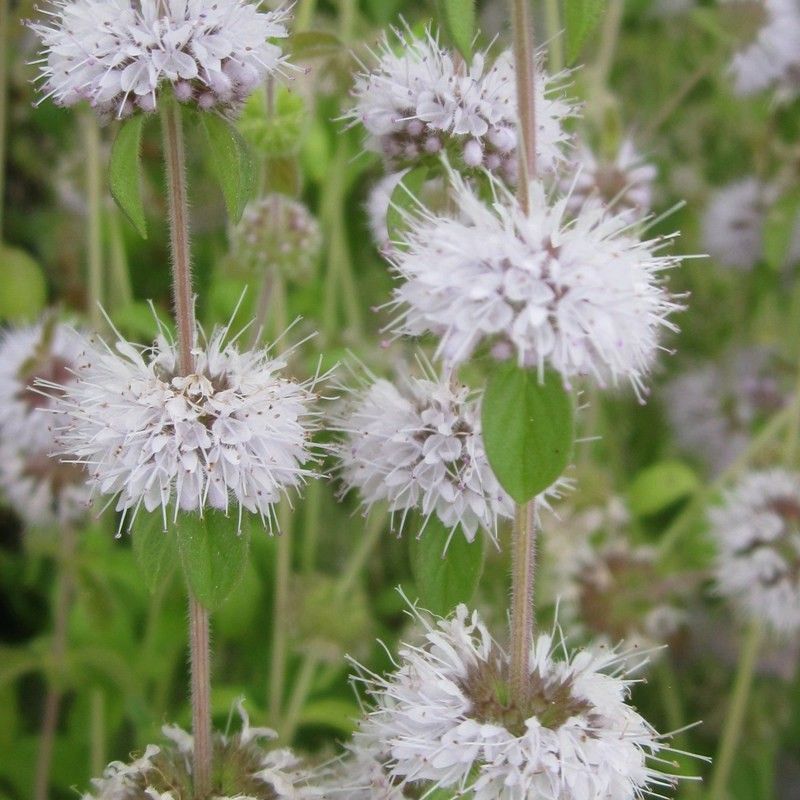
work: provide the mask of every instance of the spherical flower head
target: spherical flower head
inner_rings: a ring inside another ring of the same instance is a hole
[[[237,109],[248,95],[269,76],[285,69],[285,57],[273,40],[287,38],[288,10],[261,11],[258,4],[247,0],[55,0],[47,23],[30,24],[42,41],[41,77],[46,98],[51,96],[58,105],[71,106],[85,99],[103,117],[124,117],[137,110],[151,113],[157,108],[159,95],[169,86],[179,101],[192,103],[201,110],[215,109],[227,113]]]
[[[402,531],[408,513],[416,509],[427,519],[434,515],[452,532],[459,528],[468,541],[474,541],[479,528],[496,541],[499,521],[513,517],[514,503],[498,482],[488,463],[481,434],[480,400],[466,387],[430,374],[423,379],[405,375],[396,385],[382,378],[350,393],[334,424],[346,435],[337,449],[345,492],[356,489],[365,508],[387,501],[390,512],[400,517],[399,526]]]
[[[22,520],[29,525],[44,526],[77,521],[87,514],[90,497],[83,470],[72,464],[61,463],[52,453],[57,448],[53,431],[66,423],[66,416],[56,410],[57,400],[36,390],[33,385],[42,379],[70,385],[83,367],[86,342],[81,335],[68,326],[51,318],[28,327],[7,330],[0,341],[0,487],[4,497]]]
[[[619,213],[625,212],[633,219],[640,219],[648,214],[652,203],[653,185],[657,175],[657,167],[645,161],[630,139],[625,139],[614,156],[610,158],[597,154],[583,142],[570,160],[574,168],[572,174],[564,176],[560,182],[562,190],[568,194],[568,210],[572,213],[579,213],[588,200],[596,198]]]
[[[779,469],[749,473],[725,495],[723,504],[710,512],[711,532],[718,549],[716,568],[717,587],[720,594],[729,599],[745,616],[761,622],[781,635],[792,636],[800,629],[800,475]]]
[[[426,630],[426,643],[420,647],[404,646],[400,651],[397,671],[385,677],[361,673],[374,707],[355,735],[356,746],[371,747],[395,786],[421,784],[430,794],[439,789],[481,800],[595,800],[599,798],[634,800],[674,785],[674,779],[658,769],[667,744],[627,701],[631,684],[614,649],[570,653],[557,633],[539,635],[533,643],[530,664],[530,701],[520,706],[509,693],[509,658],[499,647],[477,615],[461,605],[451,619],[434,621],[418,614]]]
[[[677,443],[686,454],[698,459],[707,466],[716,475],[731,464],[746,448],[754,432],[787,403],[793,384],[792,371],[783,364],[774,350],[761,346],[733,349],[715,360],[696,364],[675,377],[664,387],[664,406]]]
[[[394,305],[400,310],[396,324],[397,333],[416,336],[429,332],[441,337],[436,354],[452,366],[468,360],[481,342],[493,345],[496,356],[514,355],[522,365],[556,369],[567,381],[587,374],[602,386],[628,380],[642,397],[644,379],[659,349],[659,334],[663,328],[676,330],[668,317],[680,307],[663,287],[662,272],[680,262],[680,257],[658,255],[666,240],[639,241],[630,230],[629,221],[595,203],[588,203],[571,219],[565,219],[567,199],[551,202],[540,183],[531,183],[531,210],[527,214],[508,190],[496,185],[496,201],[489,207],[459,176],[451,175],[458,217],[425,212],[410,215],[404,245],[391,259],[401,284],[394,292]]]
[[[319,223],[304,204],[280,193],[272,193],[248,204],[233,235],[232,248],[234,259],[251,274],[254,269],[260,273],[269,268],[277,269],[287,281],[300,282],[307,280],[312,274],[319,259],[322,247],[322,238]]]
[[[237,706],[242,720],[242,731],[232,735],[216,734],[213,739],[213,755],[214,763],[212,795],[215,800],[239,800],[245,797],[249,800],[308,800],[321,795],[310,784],[311,777],[291,751],[285,749],[267,750],[260,742],[265,739],[274,740],[276,733],[266,728],[252,727],[240,701]],[[191,800],[195,797],[192,782],[193,737],[176,726],[166,726],[162,729],[167,741],[161,745],[149,745],[142,756],[130,763],[112,762],[106,769],[102,777],[94,780],[92,791],[84,795],[82,800]]]
[[[765,188],[754,176],[731,183],[713,192],[704,213],[702,221],[702,236],[703,246],[712,259],[724,266],[743,271],[752,269],[761,257],[763,248],[763,231],[766,211]]]
[[[384,37],[375,56],[378,65],[357,75],[353,92],[355,104],[345,117],[364,125],[369,135],[368,146],[384,155],[393,169],[400,169],[446,152],[460,166],[468,168],[483,167],[511,182],[516,180],[517,113],[513,59],[509,50],[493,59],[488,51],[476,53],[468,65],[459,55],[442,48],[437,36],[429,31],[419,38],[408,32],[395,30],[396,42]],[[535,105],[537,124],[537,163],[542,171],[552,171],[563,159],[563,150],[568,137],[562,126],[563,121],[574,114],[574,107],[562,97],[566,72],[551,77],[539,68],[535,88]]]
[[[763,0],[763,2],[747,4],[761,16],[761,23],[754,41],[734,56],[730,69],[736,93],[745,96],[773,87],[783,99],[792,100],[800,94],[800,7],[795,0]]]
[[[300,485],[311,472],[304,466],[312,456],[310,438],[314,425],[312,383],[297,383],[280,375],[287,363],[263,350],[239,351],[235,341],[228,340],[228,328],[218,328],[206,342],[199,330],[193,350],[194,372],[185,376],[179,371],[176,345],[162,332],[152,347],[139,347],[120,339],[112,347],[99,341],[87,366],[73,385],[55,387],[64,394],[59,404],[72,418],[58,433],[59,446],[67,454],[88,467],[90,484],[102,494],[117,496],[116,508],[131,522],[142,506],[149,512],[161,507],[166,525],[168,509],[201,513],[209,507],[227,512],[231,506],[257,513],[269,524],[273,517],[273,508],[283,494]]]

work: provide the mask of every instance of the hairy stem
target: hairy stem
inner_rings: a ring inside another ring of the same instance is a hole
[[[75,546],[75,530],[67,524],[62,530],[59,540],[60,547],[57,568],[57,585],[54,600],[54,616],[51,657],[55,680],[50,679],[45,698],[39,746],[36,764],[33,794],[34,800],[45,800],[49,795],[49,784],[53,753],[62,694],[60,669],[62,669],[66,651],[69,612],[74,592],[74,571],[73,566]]]
[[[103,288],[102,209],[102,186],[101,147],[99,125],[93,113],[87,110],[80,117],[85,163],[85,187],[87,206],[86,246],[88,277],[88,313],[91,324],[95,330],[99,329],[103,322],[101,311],[104,301]]]
[[[190,593],[189,602],[189,623],[192,717],[192,728],[194,741],[193,762],[194,797],[198,800],[205,800],[211,793],[212,756],[210,694],[210,637],[208,612]]]
[[[535,55],[534,34],[530,8],[530,0],[511,0],[511,9],[513,29],[513,44],[519,123],[519,137],[518,158],[520,166],[517,191],[520,204],[525,211],[529,211],[529,181],[536,177],[536,131],[535,108]]]
[[[727,795],[727,787],[742,731],[743,724],[750,695],[763,636],[762,630],[758,622],[753,622],[748,631],[740,655],[738,669],[725,723],[716,759],[708,800],[724,800]]]
[[[534,632],[534,586],[536,547],[536,516],[535,499],[527,503],[517,506],[515,515],[512,550],[511,644],[510,649],[510,690],[517,703],[523,708],[527,704],[530,688],[530,668],[529,664]]]
[[[161,116],[170,220],[174,312],[178,331],[178,353],[179,369],[183,375],[190,375],[194,368],[192,351],[195,325],[190,256],[188,202],[185,171],[185,157],[181,113],[176,103],[168,99],[162,103]],[[193,745],[193,771],[194,793],[196,800],[205,800],[211,792],[212,756],[210,694],[210,636],[208,612],[189,591],[189,631]]]
[[[180,109],[177,104],[166,98],[161,107],[161,118],[167,177],[167,189],[170,219],[170,239],[172,262],[173,294],[174,311],[178,331],[179,365],[182,375],[190,375],[193,369],[194,313],[189,242],[189,225],[188,202],[185,172],[185,153]]]

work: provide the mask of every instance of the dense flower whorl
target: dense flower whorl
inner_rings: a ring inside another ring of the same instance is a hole
[[[302,768],[298,759],[288,749],[268,750],[258,742],[263,739],[275,739],[276,733],[266,728],[252,727],[240,702],[238,708],[242,721],[242,731],[233,735],[215,735],[213,743],[215,765],[213,793],[214,800],[239,800],[246,797],[250,800],[309,800],[321,794],[311,786],[310,774]],[[192,787],[192,736],[176,726],[166,726],[162,729],[167,742],[162,745],[149,745],[141,757],[130,763],[114,762],[109,765],[101,778],[93,780],[93,790],[83,795],[82,800],[191,800],[195,796]]]
[[[795,98],[800,92],[800,6],[796,0],[762,0],[762,2],[749,4],[763,17],[761,26],[754,41],[734,57],[730,68],[737,94],[749,95],[771,87],[777,88],[778,92],[788,99]]]
[[[497,185],[498,200],[489,208],[458,176],[452,176],[459,217],[438,216],[428,212],[411,218],[403,246],[391,258],[401,284],[394,292],[394,303],[400,310],[396,331],[410,336],[431,332],[441,337],[437,352],[449,365],[466,361],[482,341],[489,340],[497,357],[516,355],[520,363],[541,368],[548,364],[567,378],[588,374],[601,385],[628,379],[641,396],[644,375],[648,372],[659,347],[660,329],[676,330],[668,315],[681,308],[662,286],[661,272],[680,263],[680,257],[657,255],[665,240],[640,241],[629,231],[626,217],[606,211],[597,203],[586,203],[573,220],[565,220],[566,198],[551,204],[541,184],[531,183],[532,207],[527,215],[509,192]]]
[[[34,390],[33,384],[42,379],[70,385],[83,363],[85,341],[81,335],[68,326],[51,319],[29,327],[7,330],[0,342],[0,487],[4,497],[23,521],[31,525],[46,525],[75,521],[87,514],[90,497],[83,470],[71,464],[63,464],[51,455],[56,447],[54,430],[66,423],[66,415],[56,411],[56,400]],[[52,412],[55,416],[49,417],[43,412]]]
[[[395,30],[396,44],[385,37],[376,55],[377,67],[357,75],[354,91],[355,105],[346,116],[355,123],[363,124],[369,135],[369,147],[384,154],[394,169],[415,164],[422,158],[445,152],[467,167],[484,167],[513,182],[516,178],[517,117],[513,60],[511,52],[504,52],[493,60],[488,52],[478,52],[467,66],[459,56],[443,48],[436,36],[429,31],[421,38]],[[569,139],[562,127],[563,120],[574,114],[574,108],[562,97],[566,74],[550,77],[538,69],[535,92],[537,162],[539,170],[550,171],[563,159],[563,146]]]
[[[745,615],[766,624],[779,633],[791,635],[800,630],[800,475],[776,469],[748,474],[733,488],[726,493],[723,505],[710,512],[712,534],[718,549],[716,575],[718,591],[733,602]]]
[[[575,166],[574,175],[567,175],[560,181],[562,189],[569,191],[568,208],[571,212],[578,213],[589,199],[596,198],[619,212],[625,212],[636,218],[641,218],[649,213],[652,203],[653,185],[657,175],[657,167],[645,161],[635,148],[631,140],[625,139],[613,159],[603,157],[597,154],[585,144],[581,145],[570,160]]]
[[[718,473],[731,464],[746,448],[754,432],[775,413],[785,406],[791,393],[792,372],[783,365],[775,352],[765,347],[736,348],[713,361],[698,363],[675,376],[664,388],[664,406],[677,443],[685,453],[704,462],[712,472]]]
[[[437,787],[480,800],[634,800],[674,785],[674,779],[658,768],[668,745],[627,702],[631,682],[625,674],[616,650],[580,651],[568,656],[560,636],[543,634],[534,641],[531,656],[531,702],[522,708],[509,696],[509,662],[476,614],[461,605],[452,618],[435,622],[418,614],[427,632],[425,645],[402,647],[397,671],[385,678],[363,673],[362,679],[375,706],[355,734],[355,746],[372,752],[396,787],[419,781],[431,794]]]
[[[271,40],[287,38],[288,10],[262,11],[250,0],[56,0],[49,22],[30,25],[42,41],[41,75],[44,93],[59,105],[70,106],[84,99],[103,116],[125,117],[137,110],[154,112],[159,94],[168,83],[181,102],[193,101],[199,109],[235,110],[268,75],[281,71],[286,64],[280,48]]]
[[[60,406],[71,415],[71,422],[58,432],[59,444],[65,453],[88,466],[91,484],[103,494],[118,495],[117,510],[125,511],[131,521],[142,504],[148,512],[162,506],[165,517],[168,509],[202,512],[205,507],[226,510],[233,504],[259,514],[269,523],[273,517],[273,506],[285,492],[300,485],[310,473],[303,465],[311,458],[312,387],[280,376],[286,362],[269,356],[265,350],[239,352],[234,342],[226,342],[228,328],[220,328],[205,342],[194,347],[195,372],[187,376],[178,374],[176,346],[162,334],[151,348],[138,347],[119,339],[113,349],[101,342],[75,384],[64,387],[49,385],[64,392]]]
[[[417,509],[427,518],[435,514],[447,528],[455,529],[458,525],[469,542],[474,540],[479,527],[495,540],[499,519],[513,517],[514,503],[499,484],[489,465],[482,442],[479,402],[466,387],[436,378],[405,377],[397,386],[382,378],[360,390],[354,391],[343,407],[335,424],[347,437],[337,448],[345,490],[356,488],[366,509],[379,502],[387,501],[391,512],[401,512],[401,528],[408,510]]]

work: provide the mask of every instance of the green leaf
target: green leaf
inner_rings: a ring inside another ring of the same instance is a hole
[[[633,514],[640,517],[652,515],[660,512],[692,493],[698,488],[699,483],[697,475],[688,465],[679,461],[665,461],[651,465],[637,474],[628,491],[629,506]]]
[[[321,31],[301,31],[293,34],[287,41],[287,52],[293,60],[333,55],[345,49],[341,40],[335,35],[329,32]]]
[[[141,512],[136,515],[131,532],[133,552],[141,570],[144,581],[150,591],[154,592],[169,577],[179,560],[175,531],[164,529],[162,514],[157,511],[150,513]]]
[[[420,535],[410,539],[410,557],[411,569],[417,588],[421,605],[436,614],[445,616],[459,603],[469,603],[477,587],[483,570],[485,553],[483,536],[470,543],[466,540],[461,530],[457,529],[451,533],[434,514],[429,519]]]
[[[241,134],[229,121],[215,114],[204,114],[201,119],[207,137],[210,153],[209,166],[222,191],[228,212],[233,222],[238,222],[241,218],[243,211],[255,188],[256,169],[252,154]]]
[[[489,462],[502,486],[517,503],[526,503],[547,488],[561,475],[571,459],[574,441],[574,411],[572,399],[565,389],[559,375],[546,371],[543,383],[535,370],[524,369],[511,362],[498,365],[489,378],[482,404],[482,424],[484,443]]]
[[[211,610],[218,609],[237,584],[245,569],[249,543],[249,526],[243,524],[242,532],[237,534],[237,519],[235,515],[227,516],[221,511],[207,509],[202,517],[187,513],[178,516],[177,536],[182,566],[190,589],[202,605]]]
[[[142,237],[147,238],[146,222],[141,189],[141,139],[145,118],[145,114],[136,114],[122,124],[114,141],[111,153],[109,179],[111,193],[117,204]]]
[[[429,166],[418,166],[408,171],[398,183],[392,193],[387,214],[387,226],[390,241],[396,241],[407,227],[407,215],[412,211],[421,195],[422,189],[429,175]]]
[[[476,30],[476,8],[475,0],[439,0],[439,16],[444,28],[453,44],[460,52],[467,62],[471,61],[473,52],[473,46]]]
[[[351,701],[337,698],[325,698],[306,703],[299,718],[300,725],[330,727],[348,737],[353,732],[356,726],[356,720],[361,717],[362,713],[358,706]]]
[[[605,7],[605,0],[565,0],[564,9],[564,23],[566,34],[566,48],[567,60],[569,64],[573,63],[579,55],[583,45],[600,20]]]

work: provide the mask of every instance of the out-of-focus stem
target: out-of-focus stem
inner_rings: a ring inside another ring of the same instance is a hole
[[[105,696],[103,690],[99,688],[91,690],[90,701],[90,766],[92,775],[100,775],[106,763]]]
[[[3,240],[5,186],[6,148],[6,126],[8,95],[8,54],[10,50],[9,43],[9,10],[10,0],[0,0],[0,243]]]
[[[275,583],[273,609],[273,638],[272,642],[268,705],[270,710],[270,718],[277,727],[280,719],[283,700],[287,654],[291,569],[291,509],[287,500],[283,500],[277,509],[279,528],[276,545]]]
[[[104,303],[103,286],[102,208],[102,163],[99,125],[93,113],[86,111],[80,117],[85,163],[85,186],[87,205],[86,245],[88,277],[88,313],[93,329],[99,329],[104,321],[101,312]]]
[[[54,679],[50,677],[45,698],[38,754],[35,770],[34,787],[32,797],[36,800],[46,800],[49,795],[49,784],[54,746],[63,691],[60,685],[66,650],[69,613],[74,592],[74,570],[75,530],[68,524],[62,528],[59,540],[59,555],[57,565],[57,584],[54,602],[54,617],[51,654]]]
[[[609,0],[602,27],[600,45],[595,65],[595,76],[598,86],[605,86],[614,60],[620,27],[624,10],[624,0]]]
[[[297,32],[305,31],[310,27],[317,4],[317,0],[300,0],[297,6],[294,23],[294,30]]]
[[[564,56],[563,39],[561,27],[559,0],[545,0],[545,18],[547,30],[547,37],[549,42],[548,53],[548,61],[550,72],[554,74],[562,70],[564,66]]]
[[[133,303],[133,293],[130,278],[129,268],[120,221],[119,213],[116,207],[108,206],[106,210],[106,215],[109,243],[109,271],[111,279],[108,291],[108,302],[111,308],[123,308]]]

